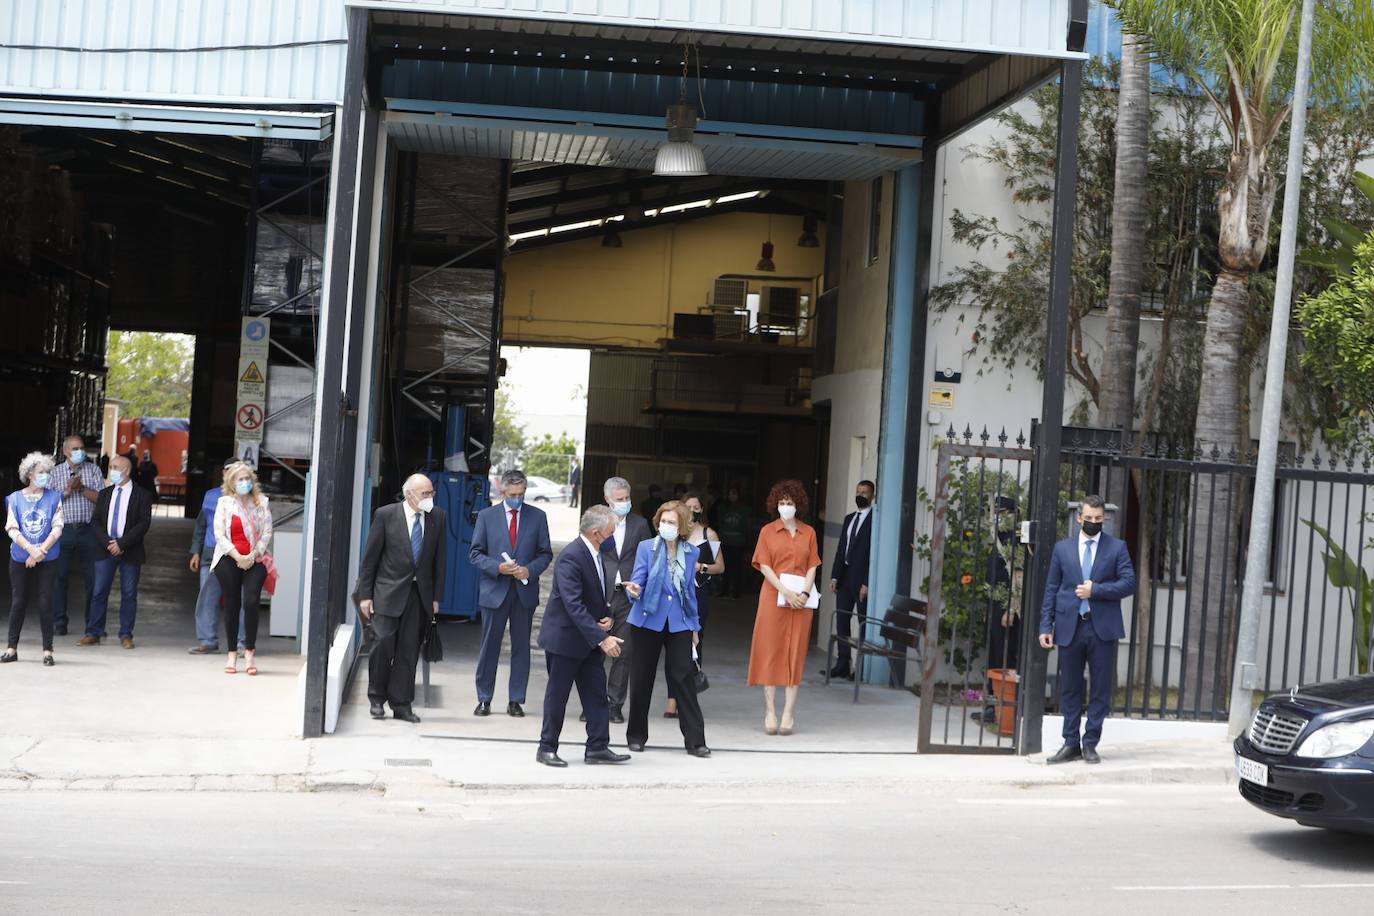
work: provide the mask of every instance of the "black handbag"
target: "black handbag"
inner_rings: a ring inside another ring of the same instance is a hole
[[[694,690],[698,694],[702,693],[709,689],[710,685],[709,679],[703,670],[697,652],[695,644],[693,647],[693,659],[695,670],[693,677]]]
[[[422,658],[429,663],[436,663],[443,660],[443,647],[438,628],[437,615],[431,615],[425,631],[422,644]]]

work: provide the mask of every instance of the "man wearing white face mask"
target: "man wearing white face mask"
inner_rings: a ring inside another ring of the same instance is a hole
[[[385,719],[384,703],[391,703],[393,717],[417,724],[420,720],[412,709],[424,611],[437,614],[446,579],[446,519],[444,511],[434,506],[434,486],[427,476],[415,473],[403,484],[404,501],[381,507],[373,517],[360,570],[357,591],[362,615],[371,620],[375,640],[370,653],[368,693],[372,718]]]
[[[68,631],[68,587],[73,571],[73,562],[83,580],[84,590],[80,607],[83,617],[90,605],[94,587],[96,561],[103,552],[97,544],[91,525],[95,504],[104,485],[104,477],[96,462],[87,460],[82,437],[73,435],[64,439],[62,447],[63,460],[51,472],[48,488],[60,495],[64,524],[51,595],[54,631],[56,636],[66,636]]]
[[[616,520],[615,534],[602,545],[603,564],[608,581],[613,623],[610,634],[625,641],[620,656],[611,658],[607,679],[608,700],[610,707],[610,721],[615,725],[625,722],[623,709],[627,696],[631,670],[630,659],[632,654],[628,619],[632,604],[624,586],[630,580],[635,564],[639,544],[654,538],[647,520],[632,511],[631,484],[622,477],[611,477],[605,483],[603,489],[606,505],[610,507]]]

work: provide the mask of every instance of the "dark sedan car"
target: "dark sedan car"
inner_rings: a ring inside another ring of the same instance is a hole
[[[1293,689],[1290,693],[1267,698],[1257,710],[1246,733],[1234,743],[1240,795],[1263,811],[1310,826],[1374,834],[1374,700],[1374,675],[1365,675]]]

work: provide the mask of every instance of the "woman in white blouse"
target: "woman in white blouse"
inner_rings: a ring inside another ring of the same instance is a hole
[[[212,565],[213,572],[220,584],[224,602],[224,618],[229,647],[236,646],[241,612],[244,620],[245,673],[256,676],[255,652],[262,592],[265,586],[270,593],[274,588],[275,570],[270,551],[273,529],[267,497],[260,490],[255,472],[249,464],[238,462],[225,469],[223,480],[223,493],[216,506],[214,522],[215,550]],[[224,670],[227,675],[236,673],[237,652],[231,647]]]

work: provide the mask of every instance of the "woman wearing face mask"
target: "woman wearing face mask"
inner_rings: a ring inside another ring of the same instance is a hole
[[[273,529],[267,497],[260,492],[255,472],[249,464],[238,462],[225,469],[223,479],[223,494],[216,505],[214,524],[216,540],[212,569],[221,587],[224,605],[224,617],[229,649],[224,670],[227,675],[236,673],[237,654],[235,650],[241,613],[244,620],[245,673],[256,676],[255,653],[262,589],[274,567],[270,551]]]
[[[695,580],[700,626],[697,636],[697,659],[699,663],[704,657],[702,645],[704,640],[704,630],[709,615],[710,593],[709,581],[711,577],[721,575],[726,568],[720,540],[715,531],[708,526],[700,497],[695,494],[688,494],[683,503],[691,515],[692,523],[687,542],[698,549],[699,557],[696,566]],[[670,681],[665,718],[677,718],[677,704],[674,690]]]
[[[648,714],[660,653],[665,656],[666,678],[679,700],[679,725],[688,754],[699,757],[710,756],[704,737],[704,720],[695,690],[692,650],[700,625],[695,574],[701,553],[682,536],[692,528],[691,514],[681,502],[671,501],[662,504],[655,513],[653,526],[658,535],[638,545],[633,573],[624,588],[633,600],[629,616],[631,648],[627,742],[631,751],[643,751],[648,739]]]
[[[6,515],[5,529],[12,542],[9,568],[12,596],[7,648],[0,656],[0,664],[18,660],[17,646],[28,609],[36,606],[39,614],[43,653],[43,666],[53,666],[53,621],[50,591],[57,565],[63,523],[61,509],[62,493],[48,489],[55,465],[52,457],[33,451],[19,465],[19,477],[26,485],[5,499]]]
[[[753,558],[753,565],[765,577],[759,599],[748,670],[748,685],[764,687],[766,733],[788,735],[793,732],[796,700],[809,644],[813,610],[806,605],[813,591],[820,561],[814,529],[796,518],[808,508],[808,496],[799,480],[783,480],[774,485],[768,496],[767,507],[770,514],[776,512],[779,517],[761,530]],[[775,698],[778,685],[785,688],[785,701],[781,721],[776,713]],[[787,588],[781,580],[784,575],[800,576],[803,582],[799,588]]]

